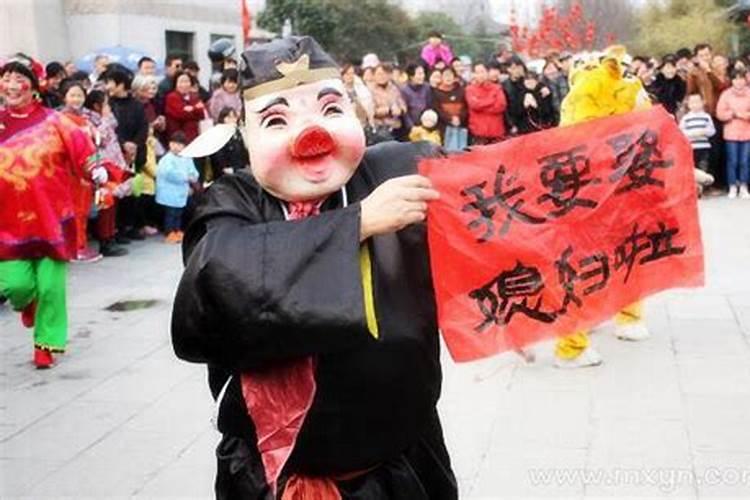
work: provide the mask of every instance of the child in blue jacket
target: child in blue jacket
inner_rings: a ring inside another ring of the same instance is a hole
[[[192,158],[185,158],[178,156],[186,144],[186,138],[183,132],[177,131],[170,137],[169,152],[161,158],[158,164],[156,178],[156,202],[164,207],[165,218],[164,223],[165,242],[170,243],[181,243],[184,234],[181,230],[182,214],[190,193],[190,183],[198,180],[199,175]]]

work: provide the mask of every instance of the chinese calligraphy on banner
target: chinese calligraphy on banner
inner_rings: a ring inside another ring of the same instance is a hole
[[[431,203],[428,214],[429,241],[440,326],[453,359],[457,361],[473,360],[593,326],[612,317],[620,309],[644,297],[668,288],[703,285],[703,258],[691,148],[670,116],[659,106],[649,110],[541,132],[446,158],[422,160],[420,169],[441,193],[441,199]]]

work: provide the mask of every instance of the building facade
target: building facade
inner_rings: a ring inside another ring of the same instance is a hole
[[[241,0],[0,0],[0,55],[7,55],[20,51],[47,61],[74,60],[99,48],[119,45],[139,50],[162,62],[169,52],[195,61],[208,71],[202,72],[202,79],[207,78],[210,66],[206,51],[215,39],[223,37],[233,39],[239,51],[242,45],[241,18]],[[265,0],[247,0],[253,21],[265,5]],[[254,26],[252,33],[269,36]]]

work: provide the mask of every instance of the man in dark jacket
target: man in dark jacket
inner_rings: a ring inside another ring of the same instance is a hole
[[[140,172],[146,161],[146,141],[149,129],[149,125],[143,105],[131,95],[132,74],[125,68],[112,64],[103,75],[101,79],[105,82],[109,98],[109,104],[118,124],[116,131],[127,165],[134,169],[135,173]],[[131,239],[141,240],[145,238],[138,232],[144,224],[141,207],[135,197],[130,196],[123,199],[118,205],[117,213],[119,233],[117,238],[119,243],[127,243]]]
[[[165,74],[163,79],[159,82],[157,94],[155,98],[155,104],[157,113],[163,116],[165,103],[166,95],[173,90],[175,75],[182,70],[183,64],[182,58],[174,54],[169,54],[165,59],[164,68]]]
[[[526,67],[522,59],[519,56],[515,55],[510,58],[507,68],[508,79],[504,81],[502,85],[507,101],[507,106],[505,114],[506,128],[510,135],[518,135],[522,125],[526,118],[526,109],[524,106],[524,96],[526,93],[526,89],[524,85],[524,80],[526,72]]]
[[[149,126],[143,105],[131,95],[132,76],[128,71],[117,67],[107,69],[102,78],[105,83],[109,97],[109,102],[112,112],[117,120],[117,127],[116,132],[129,164],[133,163],[138,173],[145,162],[146,154],[146,142]],[[132,155],[129,159],[127,155]]]

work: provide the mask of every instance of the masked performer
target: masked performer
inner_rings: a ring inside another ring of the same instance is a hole
[[[218,499],[452,499],[458,496],[436,409],[441,384],[438,333],[424,224],[427,202],[438,196],[427,179],[415,174],[418,157],[436,154],[431,145],[387,143],[365,151],[365,139],[334,62],[310,37],[291,37],[252,47],[242,55],[241,73],[251,170],[220,178],[205,194],[187,231],[183,247],[186,268],[176,295],[172,321],[173,344],[178,357],[208,365],[211,390],[219,402],[218,428],[224,435],[217,449],[218,467],[216,493]],[[225,140],[233,134],[232,126],[220,125],[193,144],[228,129]]]
[[[95,148],[89,136],[67,117],[44,107],[34,96],[39,87],[37,76],[25,63],[16,61],[5,64],[0,72],[0,92],[5,98],[7,108],[0,112],[0,294],[6,296],[16,310],[22,311],[22,320],[25,326],[34,328],[34,363],[39,368],[49,368],[53,362],[53,352],[64,352],[67,338],[66,281],[67,262],[76,255],[76,228],[74,212],[73,188],[83,180],[89,181],[102,172],[92,172]]]

